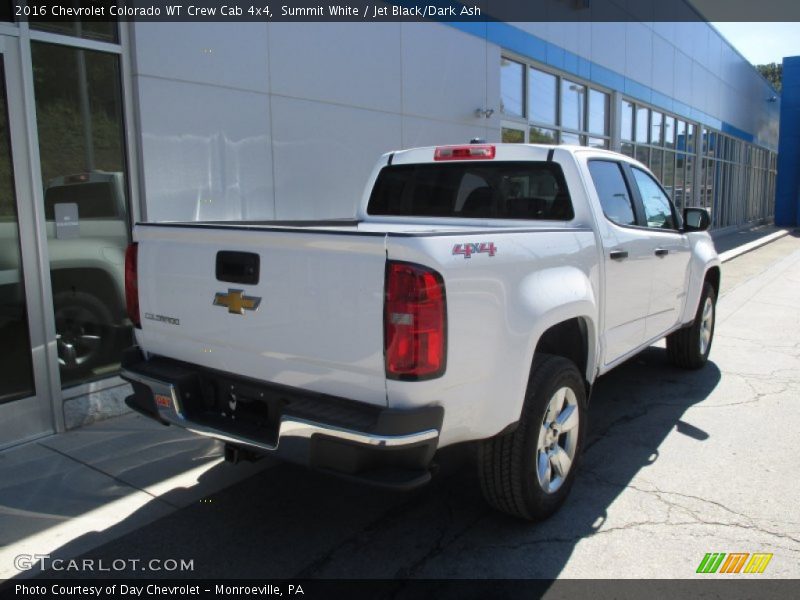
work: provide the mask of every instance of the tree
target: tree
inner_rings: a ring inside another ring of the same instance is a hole
[[[772,63],[755,66],[756,68],[761,74],[775,89],[776,91],[781,92],[782,84],[782,64]]]

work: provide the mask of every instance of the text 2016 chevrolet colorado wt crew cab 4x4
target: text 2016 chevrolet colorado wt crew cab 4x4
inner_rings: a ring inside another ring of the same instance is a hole
[[[669,358],[680,367],[699,368],[706,362],[712,340],[721,264],[707,230],[710,218],[704,209],[687,207],[681,217],[654,176],[639,163],[617,153],[581,147],[471,144],[403,150],[382,156],[370,178],[355,221],[142,223],[136,226],[126,265],[127,301],[138,344],[123,357],[123,376],[134,385],[131,407],[160,421],[225,441],[227,458],[267,452],[329,472],[384,485],[411,487],[427,482],[435,450],[460,442],[479,441],[478,466],[486,500],[501,511],[529,519],[545,518],[561,504],[572,485],[585,437],[587,404],[594,379],[666,335]]]

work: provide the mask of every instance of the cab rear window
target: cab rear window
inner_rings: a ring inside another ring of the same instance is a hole
[[[422,164],[386,166],[379,174],[367,207],[367,214],[378,216],[473,218],[537,220],[571,220],[574,216],[573,207],[560,165],[552,162],[486,162],[466,161],[452,164]]]

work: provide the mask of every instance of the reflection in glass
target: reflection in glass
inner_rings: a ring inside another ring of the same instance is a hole
[[[635,134],[637,143],[648,143],[648,128],[649,127],[648,118],[649,109],[642,107],[638,107],[636,110],[636,130]]]
[[[524,131],[516,129],[503,127],[501,130],[501,141],[504,143],[524,143]]]
[[[694,153],[695,141],[695,125],[691,124],[687,124],[686,130],[686,134],[688,141],[687,151],[690,153]]]
[[[587,140],[587,145],[591,147],[597,148],[601,148],[608,149],[608,140],[603,138],[589,137]]]
[[[17,210],[6,101],[5,80],[2,63],[0,59],[0,342],[0,403],[34,395],[34,385],[31,348],[28,324],[25,289],[22,271]]]
[[[589,117],[588,130],[590,133],[603,136],[608,134],[608,121],[607,117],[608,113],[609,98],[608,94],[592,89],[589,90]]]
[[[650,165],[650,169],[656,177],[658,179],[661,181],[662,176],[663,150],[653,148],[651,150]]]
[[[675,182],[675,153],[671,152],[664,152],[663,173],[662,181],[665,189],[674,202],[675,196],[674,190]]]
[[[530,139],[530,143],[553,144],[557,144],[557,132],[551,129],[536,127],[531,127],[529,131]]]
[[[583,143],[582,138],[584,137],[574,133],[562,132],[561,135],[561,144],[578,145],[582,145]]]
[[[654,111],[651,114],[651,131],[650,140],[653,145],[662,145],[662,120],[663,114],[658,112]]]
[[[674,149],[675,145],[675,129],[676,131],[675,122],[676,122],[675,118],[670,116],[666,116],[664,120],[664,142],[666,147]]]
[[[685,193],[684,186],[684,179],[686,159],[686,155],[682,153],[678,153],[676,157],[675,180],[673,196],[673,200],[677,207],[684,207],[684,197]]]
[[[678,120],[676,128],[676,145],[677,149],[684,151],[686,150],[686,122]]]
[[[631,143],[627,143],[623,142],[621,145],[621,153],[626,155],[630,157],[634,157],[634,145]]]
[[[523,83],[524,73],[524,68],[522,64],[502,57],[500,74],[501,82],[501,111],[507,115],[524,117],[523,109],[524,103],[523,99],[524,91]]]
[[[124,296],[124,252],[129,240],[120,73],[118,55],[34,42],[32,46],[36,108],[51,278],[59,360],[62,384],[69,385],[114,373],[118,367],[121,349],[131,344],[130,325],[125,315]]]
[[[63,19],[55,22],[30,21],[30,28],[65,35],[73,36],[81,38],[113,43],[118,43],[118,33],[117,23],[112,21],[83,21],[78,19],[72,20]]]
[[[529,69],[528,90],[529,118],[531,121],[554,125],[556,124],[556,93],[557,91],[556,76],[531,68]]]
[[[645,165],[649,166],[649,148],[646,146],[636,146],[635,158],[639,161]]]
[[[622,101],[621,128],[621,140],[634,141],[633,134],[634,105],[626,101]]]
[[[669,201],[655,181],[646,173],[637,168],[633,168],[632,172],[640,193],[648,227],[670,229],[674,229],[675,227],[672,211]]]
[[[566,79],[562,79],[561,86],[561,119],[563,127],[583,131],[584,129],[584,120],[586,96],[586,87]]]

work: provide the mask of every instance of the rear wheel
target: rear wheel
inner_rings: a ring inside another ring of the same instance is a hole
[[[501,434],[480,443],[478,464],[482,489],[487,502],[498,510],[514,516],[530,520],[541,520],[553,514],[565,500],[573,483],[585,437],[586,393],[583,378],[574,364],[565,358],[548,355],[538,355],[534,361],[521,417],[517,427],[513,432]]]
[[[668,357],[673,364],[679,367],[689,369],[699,369],[706,364],[713,340],[715,321],[716,293],[713,286],[709,282],[705,282],[694,321],[688,326],[674,332],[666,338]]]
[[[113,344],[114,329],[112,314],[101,301],[93,295],[81,292],[64,291],[54,295],[54,304],[58,358],[62,374],[68,379],[85,374],[108,359],[108,354]]]

